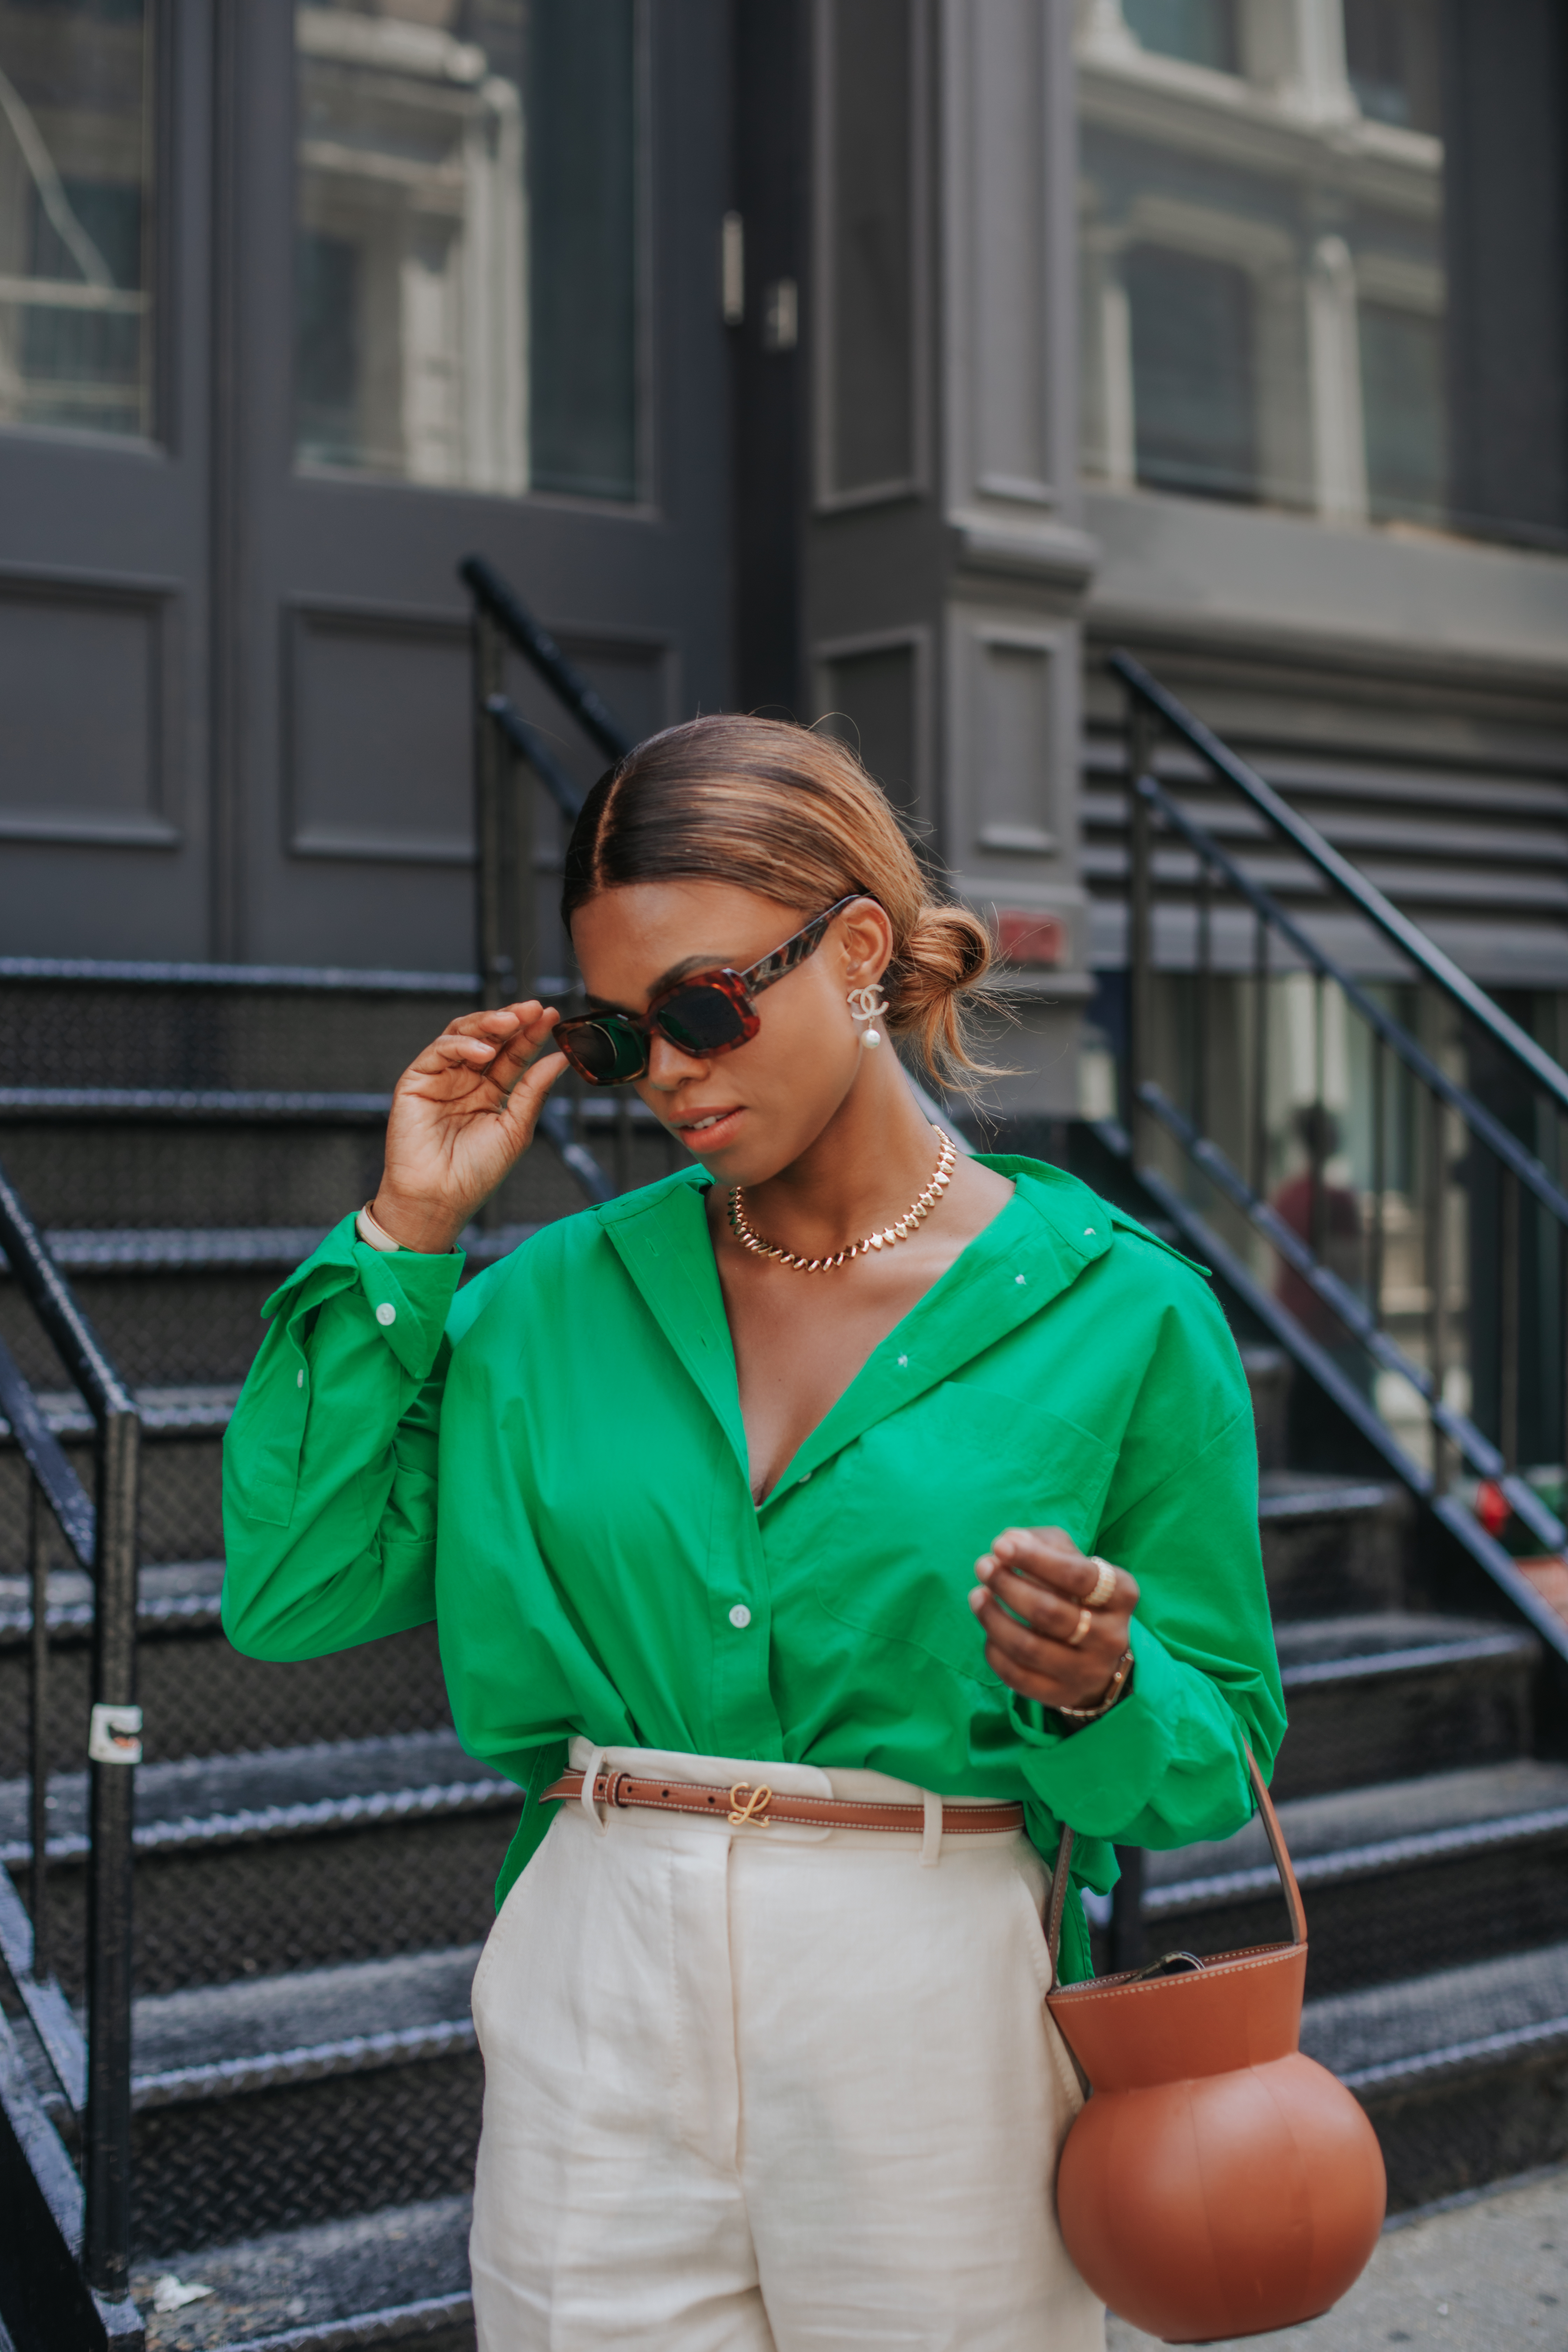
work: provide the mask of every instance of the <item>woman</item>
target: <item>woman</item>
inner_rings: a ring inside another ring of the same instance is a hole
[[[302,1659],[435,1619],[459,1737],[528,1792],[473,1994],[488,2081],[471,2247],[479,2345],[724,2352],[880,2347],[1079,2352],[1102,2342],[1103,2314],[1064,2256],[1052,2215],[1053,2166],[1079,2091],[1043,2002],[1045,1863],[1070,1822],[1085,1883],[1110,1885],[1115,1840],[1159,1848],[1228,1833],[1249,1813],[1242,1742],[1271,1759],[1284,1721],[1258,1553],[1253,1421],[1236,1349],[1198,1272],[1061,1171],[1024,1159],[959,1158],[918,1107],[882,1031],[912,1039],[938,1076],[967,1061],[959,1007],[990,957],[977,920],[933,902],[888,805],[844,748],[788,725],[715,717],[647,741],[592,792],[568,847],[563,902],[589,1009],[566,1022],[532,1002],[454,1021],[397,1087],[379,1190],[283,1287],[228,1438],[226,1629],[249,1654]],[[552,1225],[460,1292],[457,1235],[529,1144],[542,1099],[569,1060],[591,1084],[629,1080],[694,1163],[666,1181]],[[1077,1896],[1063,1945],[1064,1978],[1089,1972]]]

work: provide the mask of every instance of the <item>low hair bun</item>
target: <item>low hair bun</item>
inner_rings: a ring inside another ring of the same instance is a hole
[[[989,1066],[977,1061],[971,1051],[963,998],[978,989],[994,961],[993,942],[984,923],[963,906],[924,900],[918,908],[884,980],[892,1032],[915,1037],[928,1072],[948,1085],[984,1074]]]

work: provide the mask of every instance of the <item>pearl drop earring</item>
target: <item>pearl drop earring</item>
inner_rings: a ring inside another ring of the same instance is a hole
[[[879,983],[854,989],[847,992],[847,1002],[854,1017],[869,1024],[859,1033],[862,1047],[876,1048],[882,1043],[880,1032],[873,1025],[876,1020],[888,1014],[889,1006],[880,995]]]

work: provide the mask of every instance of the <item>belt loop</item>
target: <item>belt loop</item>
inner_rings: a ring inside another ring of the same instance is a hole
[[[584,1765],[583,1784],[579,1800],[596,1833],[601,1836],[607,1834],[608,1825],[607,1812],[602,1815],[595,1801],[595,1787],[605,1759],[605,1750],[601,1747],[594,1747]]]
[[[942,1859],[943,1828],[943,1807],[941,1796],[929,1790],[921,1790],[924,1823],[921,1858],[922,1867],[937,1866]]]

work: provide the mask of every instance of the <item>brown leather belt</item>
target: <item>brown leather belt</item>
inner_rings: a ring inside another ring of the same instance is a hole
[[[920,1804],[847,1801],[774,1791],[765,1784],[739,1783],[730,1786],[668,1781],[636,1776],[625,1770],[605,1770],[596,1775],[593,1785],[592,1802],[616,1808],[644,1808],[722,1819],[733,1826],[766,1826],[776,1822],[923,1835],[925,1811]],[[946,1803],[941,1808],[943,1835],[993,1834],[1022,1829],[1026,1816],[1021,1803]],[[570,1770],[542,1792],[542,1802],[582,1798],[584,1774]]]

